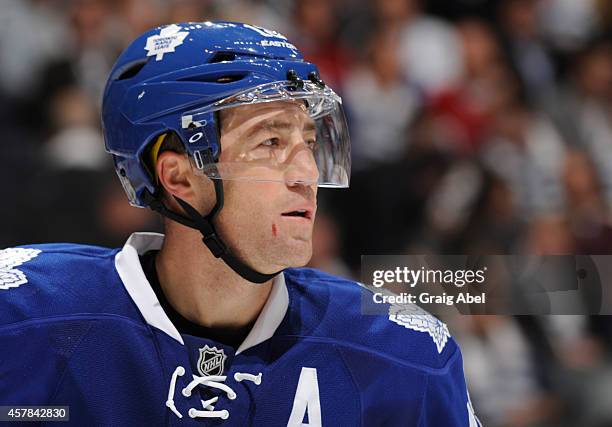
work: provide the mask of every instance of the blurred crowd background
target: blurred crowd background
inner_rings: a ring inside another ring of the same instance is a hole
[[[0,247],[46,241],[67,241],[119,246],[133,230],[160,230],[160,220],[149,211],[130,207],[104,150],[99,118],[100,99],[106,76],[119,52],[139,33],[163,23],[223,19],[249,22],[282,31],[321,69],[323,78],[343,96],[351,129],[354,167],[350,190],[321,190],[312,266],[345,276],[358,277],[361,254],[443,253],[454,254],[612,254],[612,0],[137,0],[0,0],[0,132],[3,138],[0,174]],[[463,348],[466,375],[475,409],[485,426],[612,426],[612,318],[605,316],[460,316],[448,323]]]

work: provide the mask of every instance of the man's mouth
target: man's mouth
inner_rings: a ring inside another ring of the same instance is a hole
[[[312,214],[313,210],[311,209],[297,209],[295,210],[294,210],[282,213],[281,215],[287,217],[299,217],[307,219],[312,219]]]

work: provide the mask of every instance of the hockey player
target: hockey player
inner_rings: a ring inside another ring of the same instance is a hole
[[[0,250],[0,405],[68,405],[70,425],[142,426],[159,425],[300,426],[477,426],[466,389],[460,351],[444,324],[415,308],[390,307],[386,316],[364,316],[360,312],[363,288],[356,283],[302,267],[309,261],[318,187],[348,187],[350,168],[349,138],[340,99],[319,77],[318,72],[282,34],[246,24],[205,22],[167,25],[144,33],[125,50],[114,66],[105,88],[102,116],[107,151],[113,155],[117,173],[132,205],[152,208],[165,217],[165,234],[135,233],[120,250],[69,244],[48,244]]]

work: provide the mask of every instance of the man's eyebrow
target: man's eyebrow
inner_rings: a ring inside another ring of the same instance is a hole
[[[290,121],[278,120],[272,121],[266,121],[258,123],[249,130],[246,136],[249,137],[260,131],[265,130],[288,130],[293,128],[294,124]],[[304,124],[303,131],[312,131],[316,130],[316,125],[314,121],[310,120]]]
[[[316,129],[316,125],[314,121],[313,120],[309,120],[309,121],[305,123],[303,131],[315,131]]]

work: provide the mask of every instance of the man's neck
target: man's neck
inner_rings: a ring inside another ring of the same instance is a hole
[[[239,329],[255,322],[266,302],[271,290],[272,281],[261,284],[253,284],[240,277],[220,259],[214,257],[203,244],[199,232],[181,226],[175,227],[167,234],[156,261],[156,266],[160,284],[167,299],[174,309],[187,319],[208,328]]]

